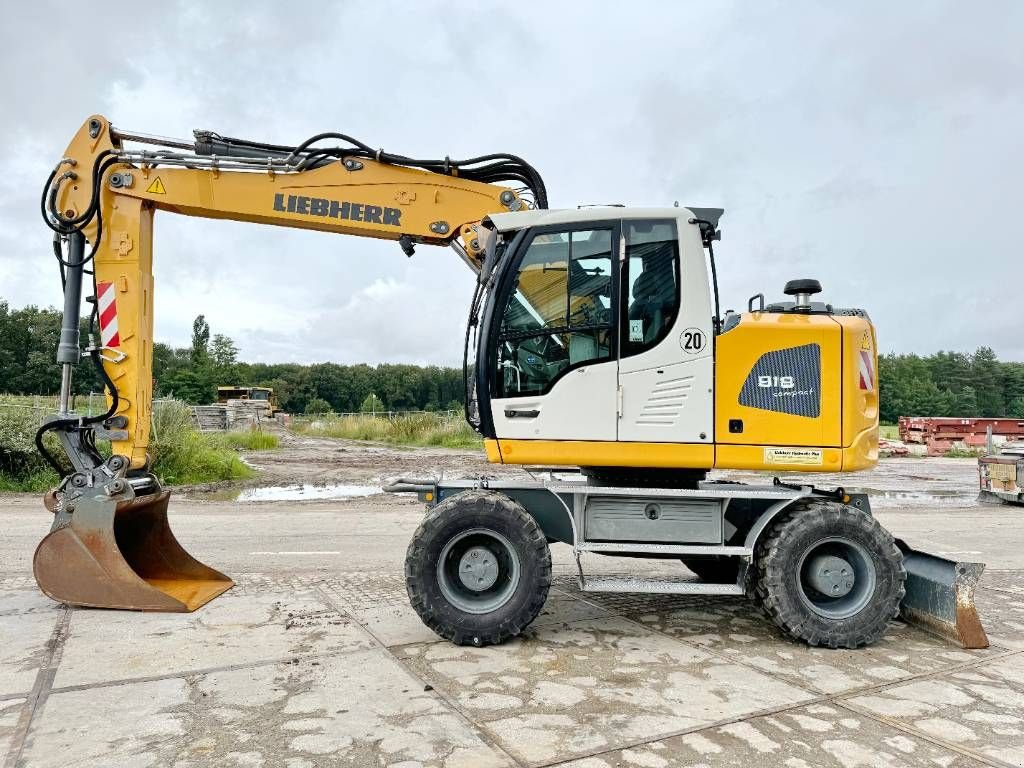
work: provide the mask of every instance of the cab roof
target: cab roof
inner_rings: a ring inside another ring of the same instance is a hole
[[[704,219],[717,228],[719,219],[725,210],[719,208],[683,207],[632,208],[617,206],[592,206],[572,209],[536,209],[524,211],[491,214],[485,219],[499,232],[514,231],[529,227],[618,219],[628,219],[675,218],[679,217]]]

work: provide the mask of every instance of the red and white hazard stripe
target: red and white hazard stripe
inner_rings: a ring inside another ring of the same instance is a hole
[[[100,334],[102,346],[112,348],[120,346],[120,342],[114,285],[110,282],[99,282],[97,286],[97,302],[99,317]]]
[[[861,390],[872,391],[874,387],[873,357],[871,350],[859,350],[859,387]]]

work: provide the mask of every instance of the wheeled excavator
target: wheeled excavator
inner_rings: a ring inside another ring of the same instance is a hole
[[[581,591],[748,596],[784,633],[812,645],[854,648],[877,640],[897,613],[971,648],[988,644],[972,601],[983,564],[954,562],[912,549],[878,524],[866,494],[779,479],[778,475],[856,472],[877,462],[878,386],[875,330],[866,312],[817,300],[819,282],[803,278],[786,283],[787,301],[768,303],[759,293],[743,313],[721,312],[714,250],[723,210],[703,207],[550,209],[542,176],[521,157],[502,153],[461,160],[420,160],[379,150],[342,133],[322,133],[296,145],[275,145],[199,131],[189,141],[118,130],[100,115],[84,122],[46,182],[40,202],[64,284],[64,313],[57,360],[63,367],[59,411],[40,428],[37,446],[63,478],[45,499],[54,523],[34,555],[34,573],[42,592],[77,606],[191,612],[231,587],[231,579],[187,554],[166,521],[169,495],[150,467],[149,446],[152,401],[153,221],[156,211],[394,240],[408,256],[420,245],[451,246],[478,277],[466,327],[466,419],[481,434],[489,461],[526,467],[521,479],[395,478],[385,490],[418,494],[427,511],[408,548],[405,573],[410,602],[428,627],[456,644],[486,645],[517,635],[538,615],[552,582],[550,545],[559,541],[573,548]],[[106,388],[108,409],[95,417],[73,412],[73,370],[83,357],[95,365]],[[678,562],[680,578],[651,578],[647,569],[612,576],[592,563],[606,555]],[[777,474],[772,483],[754,485],[706,477],[710,470],[759,470]],[[80,349],[82,287],[92,308],[86,349]],[[109,457],[96,448],[100,439],[110,442]]]

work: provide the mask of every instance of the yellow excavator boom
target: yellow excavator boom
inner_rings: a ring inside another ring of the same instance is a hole
[[[525,204],[514,189],[361,157],[341,157],[326,164],[302,170],[269,154],[264,163],[251,158],[188,157],[189,167],[168,167],[168,158],[152,153],[126,152],[121,138],[104,117],[96,116],[87,119],[70,144],[58,169],[51,193],[62,218],[73,220],[89,208],[95,184],[100,188],[98,213],[81,232],[96,247],[94,261],[104,366],[118,392],[117,414],[125,425],[112,433],[112,453],[128,457],[133,470],[146,466],[151,413],[154,291],[152,267],[153,214],[160,209],[188,216],[266,224],[401,241],[408,250],[416,243],[439,245],[459,244],[470,266],[478,267],[481,250],[475,234],[477,223],[489,213],[517,210]],[[101,332],[116,328],[116,338]]]

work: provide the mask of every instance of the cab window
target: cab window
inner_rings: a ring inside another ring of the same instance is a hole
[[[611,358],[613,354],[614,328],[612,254],[612,229],[599,229],[541,233],[535,235],[517,268],[514,287],[501,319],[496,360],[496,397],[543,394],[566,371],[587,363]]]
[[[626,251],[626,261],[623,291],[624,317],[621,338],[621,356],[625,357],[642,353],[654,347],[666,337],[679,313],[680,291],[677,228],[674,220],[658,221],[628,220],[623,222]]]

